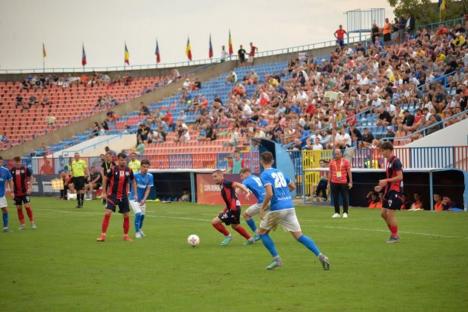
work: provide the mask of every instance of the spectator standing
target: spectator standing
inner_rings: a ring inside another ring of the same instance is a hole
[[[254,58],[256,53],[258,50],[259,49],[255,46],[254,46],[252,42],[250,42],[250,46],[249,59],[249,63],[253,63],[254,62]]]
[[[339,25],[339,28],[335,31],[334,35],[337,41],[337,44],[342,48],[343,48],[345,44],[344,41],[344,37],[347,32],[343,29],[342,25]]]
[[[221,48],[221,53],[220,60],[221,64],[222,62],[226,62],[224,61],[226,60],[228,55],[226,51],[224,44]]]
[[[340,196],[343,202],[343,218],[348,218],[349,200],[349,189],[352,188],[352,182],[351,166],[350,162],[342,157],[342,153],[340,149],[336,148],[334,152],[334,159],[330,161],[329,168],[329,179],[331,186],[331,190],[333,198],[335,212],[332,216],[332,218],[340,218]]]
[[[392,25],[387,17],[386,19],[385,17],[385,21],[384,26],[382,31],[383,35],[384,43],[386,44],[391,41]]]
[[[240,45],[240,47],[238,51],[238,57],[240,64],[241,64],[245,63],[246,59],[246,53],[247,53],[245,49],[244,49],[242,45]]]

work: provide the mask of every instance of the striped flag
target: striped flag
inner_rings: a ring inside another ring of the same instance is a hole
[[[84,45],[83,43],[82,45],[82,57],[81,62],[82,66],[88,65],[87,64],[87,59],[85,50]]]
[[[129,65],[129,52],[126,44],[125,42],[124,57],[124,63],[128,65]]]
[[[43,58],[46,58],[47,57],[46,48],[45,50],[45,45],[43,42],[42,47],[42,52]]]
[[[231,31],[229,30],[228,48],[228,52],[230,56],[233,54],[233,47],[231,35]]]
[[[208,53],[210,60],[213,56],[213,50],[211,38],[211,34],[210,33],[209,40],[209,53]]]
[[[156,40],[156,46],[155,51],[156,63],[159,64],[161,60],[160,55],[159,47],[158,42],[158,40]]]
[[[192,53],[190,41],[189,37],[188,36],[186,47],[186,55],[190,62],[191,60],[192,62]]]

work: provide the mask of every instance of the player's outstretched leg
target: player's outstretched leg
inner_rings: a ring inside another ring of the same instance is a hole
[[[20,223],[19,230],[24,230],[25,226],[25,220],[23,212],[22,205],[17,205],[16,208],[17,208],[17,212],[19,223]]]
[[[138,239],[142,237],[140,233],[141,225],[141,216],[142,216],[140,212],[139,212],[135,214],[134,221],[135,233],[135,237]]]
[[[143,209],[140,217],[139,226],[139,232],[142,237],[146,236],[145,235],[143,231],[142,230],[143,224],[145,217],[145,212]]]
[[[9,228],[8,223],[9,225],[9,218],[8,211],[7,207],[3,207],[2,210],[3,228],[3,232],[8,232]]]
[[[34,218],[32,208],[30,203],[26,203],[25,206],[26,212],[30,222],[32,229],[36,229],[37,227]]]
[[[231,242],[232,238],[231,234],[229,232],[226,228],[222,223],[222,221],[219,217],[215,217],[212,221],[211,223],[214,228],[219,232],[224,235],[224,239],[221,243],[222,246],[226,246],[227,245]]]
[[[391,235],[389,239],[388,238],[387,243],[396,243],[400,241],[400,238],[398,234],[398,227],[396,219],[394,215],[394,211],[389,209],[383,208],[382,207],[382,211],[381,215],[382,217],[385,221],[390,231]]]
[[[112,210],[106,209],[102,223],[101,232],[100,236],[97,239],[98,242],[104,242],[106,238],[106,234],[109,224],[112,212]]]
[[[248,211],[250,208],[250,207],[243,213],[243,217],[247,224],[254,234],[253,240],[256,241],[260,240],[260,236],[257,233],[257,228],[255,222],[252,217],[249,213]]]
[[[247,241],[246,240],[246,245],[249,245],[254,243],[254,241],[250,234],[239,224],[232,224],[231,227],[237,232],[244,237]]]
[[[259,234],[263,244],[265,247],[270,253],[273,258],[273,261],[265,268],[268,270],[272,270],[283,265],[280,257],[276,249],[276,247],[273,241],[266,230],[260,229]]]
[[[296,232],[291,232],[291,233],[296,240],[302,244],[307,248],[314,253],[314,255],[318,257],[319,260],[322,265],[324,270],[329,270],[330,268],[330,263],[328,259],[328,257],[321,253],[319,249],[311,238],[305,235],[300,231]]]
[[[132,241],[132,240],[128,235],[129,230],[130,226],[130,219],[129,214],[128,212],[123,214],[123,230],[124,234],[123,239],[125,241]]]

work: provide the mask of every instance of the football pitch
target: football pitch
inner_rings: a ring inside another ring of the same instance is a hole
[[[100,232],[103,209],[99,201],[86,201],[83,209],[74,209],[75,203],[49,198],[33,198],[33,206],[38,226],[38,230],[32,230],[27,221],[27,230],[19,231],[15,208],[10,205],[10,233],[0,233],[0,306],[2,311],[353,311],[468,311],[468,213],[399,212],[397,216],[400,223],[401,244],[385,244],[388,232],[378,212],[365,209],[351,209],[350,219],[331,219],[332,208],[300,206],[296,210],[304,232],[312,237],[331,262],[331,271],[324,271],[316,257],[280,228],[271,234],[285,265],[274,271],[264,270],[271,259],[260,241],[251,246],[243,246],[244,240],[238,233],[232,232],[234,239],[228,247],[218,246],[223,237],[211,227],[210,221],[221,208],[177,203],[166,204],[149,202],[144,227],[146,238],[129,243],[122,241],[122,218],[118,213],[112,216],[106,243],[98,243],[94,241]],[[192,248],[186,242],[187,236],[193,233],[199,235],[202,241],[198,247]]]

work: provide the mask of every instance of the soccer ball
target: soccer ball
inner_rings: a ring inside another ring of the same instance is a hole
[[[200,241],[200,240],[199,236],[195,234],[192,234],[188,236],[187,240],[188,244],[192,246],[193,247],[195,247],[199,245]]]

